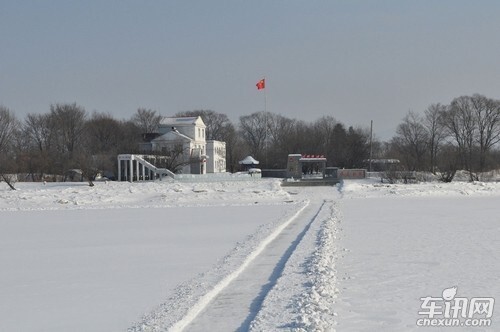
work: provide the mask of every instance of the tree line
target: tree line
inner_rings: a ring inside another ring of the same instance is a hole
[[[429,171],[439,176],[442,181],[449,182],[453,180],[457,170],[466,170],[471,181],[477,180],[486,172],[498,169],[500,162],[500,152],[497,147],[500,140],[500,101],[477,94],[470,96],[461,96],[453,99],[449,105],[438,104],[432,104],[421,114],[412,111],[408,112],[396,130],[396,135],[386,145],[385,154],[401,160],[400,169],[411,171]]]
[[[128,119],[120,120],[107,113],[97,112],[90,113],[75,103],[51,104],[47,113],[30,113],[23,119],[18,119],[13,111],[0,105],[0,179],[7,180],[8,174],[18,174],[21,180],[39,181],[61,179],[70,176],[72,170],[79,170],[82,177],[93,179],[98,171],[116,172],[117,164],[116,155],[124,153],[141,153],[139,146],[150,133],[154,133],[162,117],[156,110],[140,108]],[[498,146],[500,139],[500,101],[476,94],[454,98],[450,104],[431,104],[422,114],[410,110],[397,127],[395,136],[387,142],[373,141],[372,148],[373,158],[399,159],[398,170],[431,172],[437,175],[444,181],[452,181],[457,171],[462,169],[467,171],[471,180],[476,180],[485,172],[498,168],[500,161],[500,153]],[[286,169],[288,154],[297,153],[326,156],[329,165],[344,168],[359,168],[368,166],[367,161],[370,156],[370,133],[368,128],[346,126],[331,116],[325,116],[310,122],[294,119],[278,114],[267,112],[258,112],[239,117],[238,123],[232,123],[227,115],[210,110],[196,110],[176,113],[171,116],[201,116],[206,125],[206,139],[226,142],[227,171],[232,172],[240,170],[239,160],[250,154],[259,161],[262,169]]]
[[[156,110],[140,108],[128,119],[120,120],[107,113],[95,112],[89,113],[81,106],[74,103],[52,104],[47,113],[29,113],[24,119],[18,119],[13,111],[0,105],[0,175],[18,174],[31,181],[53,180],[57,176],[63,179],[68,176],[70,170],[79,170],[85,178],[93,179],[97,171],[115,171],[117,167],[116,155],[124,153],[140,153],[139,146],[147,133],[154,133],[162,117]],[[259,161],[262,168],[286,169],[287,154],[294,153],[325,155],[330,166],[349,167],[362,167],[369,154],[369,131],[364,128],[347,127],[332,116],[323,116],[315,121],[309,122],[288,118],[282,115],[266,112],[258,112],[240,117],[237,124],[232,123],[227,115],[210,110],[197,110],[177,113],[172,116],[201,116],[206,125],[206,139],[226,142],[227,171],[234,172],[240,169],[239,160],[250,154]]]

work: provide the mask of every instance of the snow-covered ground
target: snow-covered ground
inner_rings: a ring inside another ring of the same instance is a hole
[[[342,201],[343,223],[341,235],[338,244],[343,249],[343,256],[336,265],[339,295],[335,308],[338,319],[337,331],[370,331],[377,330],[392,331],[423,330],[415,324],[417,319],[429,316],[418,315],[422,304],[421,298],[429,296],[440,297],[444,289],[457,286],[457,297],[473,298],[490,297],[500,300],[500,286],[497,281],[500,274],[500,261],[498,257],[500,250],[500,187],[498,183],[468,183],[401,185],[380,186],[363,183],[346,184]],[[498,331],[500,327],[500,313],[494,312],[490,328],[473,327],[473,331]],[[459,330],[451,327],[440,327],[444,330]],[[429,330],[441,330],[438,326]],[[471,331],[470,326],[462,331]]]
[[[416,325],[424,296],[440,297],[444,288],[458,286],[457,297],[500,297],[500,287],[496,281],[500,273],[500,250],[499,183],[428,183],[405,185],[382,184],[375,180],[346,181],[339,187],[281,187],[278,180],[259,180],[212,183],[184,183],[167,181],[150,183],[98,183],[92,188],[82,183],[17,183],[18,191],[10,191],[4,183],[0,183],[0,331],[154,331],[173,330],[268,331],[272,330],[319,331],[395,331],[424,329]],[[500,314],[493,313],[491,328],[474,328],[475,331],[500,329]]]

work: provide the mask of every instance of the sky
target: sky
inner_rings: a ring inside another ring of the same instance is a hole
[[[76,1],[68,0],[1,0],[0,5],[0,105],[10,108],[21,120],[29,113],[46,113],[54,103],[77,103],[90,113],[94,111],[108,113],[119,119],[129,119],[139,107],[152,109],[167,117],[181,111],[207,109],[226,114],[236,123],[241,116],[264,110],[299,120],[314,121],[324,116],[332,116],[348,126],[368,127],[373,119],[375,136],[386,141],[393,136],[397,126],[408,111],[422,112],[433,103],[449,104],[453,98],[477,93],[500,100],[500,19],[500,2],[495,0],[427,0],[277,1],[265,0],[237,1],[99,0]],[[265,76],[267,89],[258,91],[255,84]]]

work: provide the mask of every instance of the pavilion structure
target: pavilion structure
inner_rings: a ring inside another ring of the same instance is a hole
[[[326,164],[327,160],[324,155],[295,154],[288,154],[287,171],[287,177],[296,179],[309,178],[323,178],[325,174]]]

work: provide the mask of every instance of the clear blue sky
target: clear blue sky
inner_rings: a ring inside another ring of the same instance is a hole
[[[368,126],[372,118],[377,137],[389,139],[408,110],[422,111],[432,103],[449,103],[454,97],[476,93],[500,99],[500,1],[473,0],[469,1],[456,0],[288,1],[257,0],[247,1],[190,1],[118,0],[114,1],[28,0],[0,1],[0,103],[14,111],[21,120],[28,113],[46,113],[52,103],[75,102],[90,111],[107,112],[120,119],[129,118],[139,107],[152,108],[164,115],[195,109],[209,109],[226,114],[236,122],[237,117],[264,110],[264,93],[254,87],[260,78],[266,77],[267,110],[292,118],[313,120],[330,114],[347,125]]]

